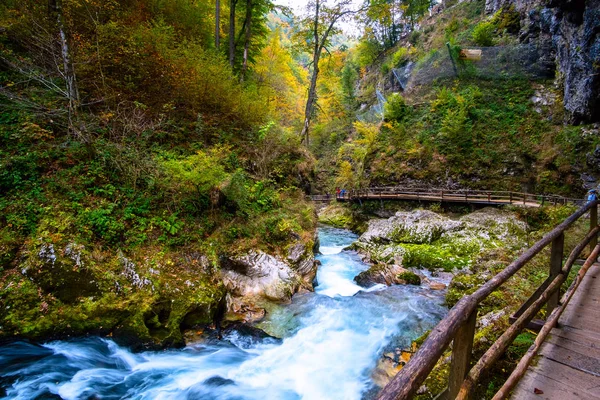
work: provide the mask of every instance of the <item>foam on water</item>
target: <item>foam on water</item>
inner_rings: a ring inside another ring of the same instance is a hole
[[[8,399],[25,399],[48,398],[53,394],[67,400],[92,398],[113,399],[129,398],[142,399],[319,400],[324,399],[359,400],[373,388],[371,373],[382,353],[398,346],[408,346],[411,340],[432,328],[445,313],[442,296],[417,287],[394,286],[389,288],[380,285],[364,290],[353,282],[354,276],[367,267],[354,252],[341,251],[356,239],[356,235],[346,231],[321,226],[320,231],[321,250],[317,292],[294,296],[293,303],[270,310],[263,325],[278,329],[284,338],[281,342],[272,340],[248,341],[236,334],[229,335],[229,340],[216,345],[192,345],[184,349],[155,352],[133,353],[109,340],[93,338],[48,343],[42,346],[25,343],[16,343],[0,347],[0,382]]]

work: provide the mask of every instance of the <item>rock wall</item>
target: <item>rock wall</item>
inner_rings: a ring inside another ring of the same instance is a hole
[[[548,57],[555,59],[557,71],[557,80],[563,91],[563,100],[567,122],[575,124],[600,121],[600,0],[486,0],[486,12],[491,14],[505,7],[513,6],[521,15],[521,24],[520,41],[524,43],[536,43]]]

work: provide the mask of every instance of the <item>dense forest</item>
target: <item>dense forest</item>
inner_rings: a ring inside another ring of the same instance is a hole
[[[600,87],[597,6],[588,2],[409,0],[310,0],[300,9],[284,7],[270,0],[5,0],[0,3],[0,308],[0,337],[43,340],[88,334],[111,336],[137,349],[184,345],[184,331],[193,327],[219,328],[221,320],[256,322],[265,316],[265,301],[286,302],[296,293],[313,290],[316,268],[313,250],[318,250],[317,213],[307,195],[380,186],[502,190],[580,197],[600,178]],[[563,211],[524,216],[547,228]],[[364,220],[348,222],[358,210],[345,208],[343,226],[364,232]],[[265,284],[264,265],[280,268],[279,276]],[[260,290],[243,289],[249,281]]]

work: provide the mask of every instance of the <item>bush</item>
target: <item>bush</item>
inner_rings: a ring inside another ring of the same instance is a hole
[[[388,98],[384,108],[384,117],[386,121],[393,121],[400,122],[406,118],[410,112],[409,106],[407,106],[404,99],[401,95],[397,93],[392,93]]]
[[[472,34],[472,38],[475,43],[481,46],[493,46],[494,42],[493,36],[494,38],[495,27],[493,23],[488,21],[483,21],[476,25],[473,30]]]
[[[403,47],[402,47],[394,53],[392,57],[392,62],[395,68],[396,67],[400,66],[408,62],[409,58],[409,53],[407,48]]]

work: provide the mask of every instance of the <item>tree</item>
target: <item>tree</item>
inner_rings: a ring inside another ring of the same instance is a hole
[[[228,39],[229,45],[229,63],[232,68],[234,67],[235,59],[235,52],[236,48],[235,39],[235,32],[236,12],[236,8],[238,0],[230,0],[230,4],[229,27],[229,35]]]
[[[254,60],[255,55],[259,54],[265,44],[269,31],[266,24],[268,13],[274,9],[274,5],[271,0],[247,0],[239,4],[237,0],[230,0],[230,7],[229,38],[229,65],[236,71],[240,71],[240,81],[244,80],[250,67]],[[240,32],[236,32],[237,18],[237,12],[244,15]],[[239,61],[241,56],[241,65]]]
[[[300,33],[305,37],[306,42],[312,47],[312,59],[310,63],[312,66],[312,73],[309,87],[304,116],[304,122],[301,134],[301,140],[309,144],[309,129],[311,120],[317,100],[317,83],[319,72],[319,62],[323,51],[327,49],[330,37],[339,31],[335,26],[337,22],[348,16],[361,11],[352,9],[352,0],[344,0],[337,2],[331,7],[327,5],[327,0],[314,0],[308,2],[307,8],[310,14],[300,23],[304,30]]]
[[[220,48],[220,0],[216,0],[215,21],[215,45],[217,52]]]
[[[249,50],[252,31],[252,15],[253,7],[252,0],[246,0],[246,18],[244,23],[245,29],[245,36],[243,56],[243,62],[242,67],[241,80],[244,80],[248,67]]]

